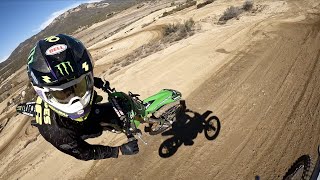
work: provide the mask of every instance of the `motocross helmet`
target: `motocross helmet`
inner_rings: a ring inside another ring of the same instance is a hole
[[[78,121],[82,121],[86,119],[90,111],[94,93],[93,88],[94,81],[93,74],[93,64],[91,58],[91,56],[83,44],[78,40],[70,36],[62,34],[59,34],[55,36],[51,36],[37,42],[35,47],[31,51],[28,60],[27,68],[28,76],[36,92],[41,99],[46,102],[51,109],[60,115]]]

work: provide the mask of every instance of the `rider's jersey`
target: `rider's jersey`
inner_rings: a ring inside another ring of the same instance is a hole
[[[103,130],[99,122],[109,122],[117,118],[117,117],[110,104],[93,104],[91,111],[87,119],[82,122],[78,122],[62,116],[61,115],[49,108],[48,104],[43,101],[38,97],[35,107],[36,112],[36,116],[37,126],[41,135],[49,142],[55,147],[61,151],[70,155],[78,159],[85,160],[93,160],[114,157],[118,157],[118,147],[112,147],[100,145],[92,145],[83,140],[85,139],[96,137],[101,135]],[[96,92],[95,94],[94,101],[96,98]]]

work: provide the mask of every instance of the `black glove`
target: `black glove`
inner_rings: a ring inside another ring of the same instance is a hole
[[[100,89],[103,88],[109,88],[110,84],[109,81],[102,80],[101,78],[95,77],[94,78],[94,85],[95,87]]]
[[[118,156],[119,151],[117,147],[111,147],[99,145],[91,145],[92,149],[92,154],[89,159],[93,159],[96,160],[108,158],[117,158]],[[88,153],[83,153],[84,157],[86,155],[91,155]]]
[[[119,147],[122,154],[125,155],[130,155],[137,154],[139,152],[139,148],[138,145],[137,140],[134,140],[129,142],[125,144],[124,144]]]

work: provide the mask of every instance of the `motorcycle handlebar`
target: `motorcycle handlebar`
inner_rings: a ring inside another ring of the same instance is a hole
[[[107,81],[97,77],[94,77],[94,86],[97,88],[101,89],[105,92],[109,94],[115,92],[115,88],[111,88],[110,85],[109,81]],[[137,130],[134,124],[133,124],[129,121],[128,120],[126,116],[121,116],[120,119],[124,124],[123,124],[125,128],[125,133],[128,138],[129,141],[137,139],[134,136],[132,131],[130,130],[132,127],[133,131],[135,131]],[[135,97],[139,96],[139,94],[132,94],[130,91],[130,96]]]
[[[109,81],[104,80],[100,79],[102,78],[94,77],[94,86],[99,89],[101,89],[109,94],[110,93],[114,91],[115,90],[113,87],[113,90],[110,86],[110,85]]]

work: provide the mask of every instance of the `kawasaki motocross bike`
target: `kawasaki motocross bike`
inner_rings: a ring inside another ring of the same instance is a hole
[[[175,90],[169,89],[164,89],[156,94],[149,97],[143,100],[138,99],[139,94],[134,94],[130,92],[127,94],[123,92],[117,92],[114,88],[110,88],[109,84],[106,80],[106,83],[99,78],[95,78],[95,87],[99,88],[108,94],[108,101],[112,104],[113,108],[118,116],[123,125],[109,124],[112,128],[111,129],[112,132],[120,132],[124,133],[128,136],[135,136],[142,140],[146,144],[141,138],[141,130],[138,129],[138,127],[141,123],[146,124],[145,131],[151,135],[155,135],[163,132],[172,126],[173,122],[175,122],[178,114],[182,111],[184,105],[180,104],[181,93]]]

